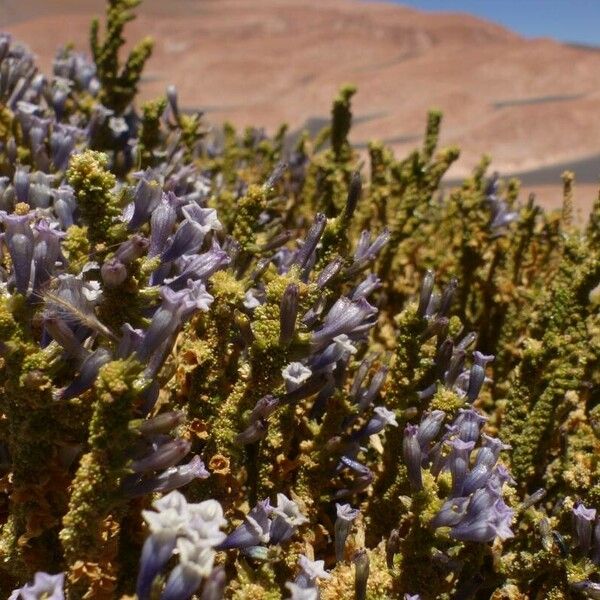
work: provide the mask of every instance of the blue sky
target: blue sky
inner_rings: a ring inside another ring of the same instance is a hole
[[[552,37],[562,41],[596,45],[600,46],[600,0],[390,0],[399,4],[407,5],[425,10],[442,11],[457,11],[466,12],[501,24],[523,35],[530,37]]]

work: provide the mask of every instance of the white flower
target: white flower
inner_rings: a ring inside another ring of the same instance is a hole
[[[319,596],[318,589],[316,586],[308,587],[302,587],[296,583],[290,582],[286,582],[285,587],[289,589],[291,594],[288,600],[317,600]]]
[[[181,538],[177,540],[177,549],[180,559],[180,564],[184,573],[188,572],[198,577],[206,577],[210,575],[213,567],[216,552],[210,548],[202,547],[185,538]]]
[[[298,527],[309,520],[301,513],[297,504],[282,493],[277,493],[277,504],[273,511],[273,513],[282,518],[291,526]]]
[[[391,425],[397,428],[398,424],[396,420],[396,416],[394,412],[382,406],[379,406],[374,409],[374,413],[387,425]]]
[[[302,569],[311,582],[318,578],[325,579],[330,579],[331,575],[324,569],[324,561],[322,560],[312,561],[304,555],[300,555],[299,560],[299,564]]]
[[[354,354],[357,352],[357,348],[352,344],[349,337],[345,334],[341,334],[333,338],[333,343],[334,341],[340,354],[347,352],[350,354]]]
[[[290,392],[300,387],[305,381],[309,379],[312,374],[311,368],[310,369],[299,362],[292,362],[285,367],[282,371],[282,375],[285,382],[287,391]]]
[[[256,294],[257,290],[253,288],[246,292],[244,297],[243,304],[246,309],[252,310],[261,305],[259,298],[257,298]]]

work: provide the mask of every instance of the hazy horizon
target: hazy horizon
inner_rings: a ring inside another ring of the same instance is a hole
[[[562,42],[600,46],[600,32],[598,28],[600,21],[600,2],[593,0],[493,0],[489,1],[475,0],[386,0],[393,3],[428,11],[463,12],[495,22],[527,37],[552,37]]]

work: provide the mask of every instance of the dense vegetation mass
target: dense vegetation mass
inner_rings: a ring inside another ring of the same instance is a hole
[[[314,138],[287,139],[285,126],[272,139],[259,130],[207,130],[201,116],[180,111],[175,90],[138,108],[132,103],[152,42],[145,39],[120,63],[124,29],[137,0],[109,0],[104,34],[96,21],[91,29],[91,60],[67,47],[56,55],[52,76],[39,75],[31,54],[5,34],[0,36],[0,596],[14,599],[237,599],[552,599],[600,597],[600,466],[599,320],[600,286],[600,200],[583,230],[572,223],[572,175],[565,173],[563,212],[547,214],[530,198],[521,203],[518,182],[487,175],[487,157],[461,187],[444,197],[439,190],[441,178],[460,152],[455,148],[437,149],[441,114],[429,113],[423,146],[401,161],[379,143],[370,144],[367,167],[349,143],[353,87],[344,87],[333,103],[331,124]]]

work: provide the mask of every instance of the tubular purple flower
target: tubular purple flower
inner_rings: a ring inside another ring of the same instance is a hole
[[[267,419],[270,415],[274,413],[281,403],[278,398],[271,395],[267,395],[257,401],[257,402],[249,417],[249,421],[253,422],[259,419]]]
[[[361,362],[356,372],[350,391],[350,395],[356,402],[360,399],[361,386],[377,356],[373,354],[364,358]]]
[[[293,339],[295,333],[299,293],[297,284],[292,283],[287,286],[282,296],[280,304],[280,328],[279,343],[283,346],[288,346]]]
[[[149,244],[148,240],[139,234],[134,234],[129,236],[128,240],[122,243],[117,250],[114,257],[126,265],[143,256],[146,251],[147,251]]]
[[[326,287],[336,276],[340,271],[343,265],[343,260],[339,257],[335,257],[331,262],[327,264],[319,274],[316,281],[316,284],[319,289]]]
[[[446,415],[444,411],[438,410],[434,410],[424,415],[418,427],[416,438],[420,447],[423,452],[428,452],[430,444],[439,432]]]
[[[353,557],[353,561],[355,569],[355,600],[366,600],[368,579],[370,572],[370,560],[367,552],[364,548],[357,551]]]
[[[115,257],[114,258],[108,259],[102,266],[100,271],[102,279],[105,285],[110,288],[114,288],[119,286],[125,282],[128,274],[125,265]]]
[[[245,518],[243,523],[236,528],[225,540],[216,547],[217,550],[226,550],[235,548],[242,549],[268,543],[270,539],[271,522],[270,517],[273,511],[268,499],[258,502]]]
[[[266,419],[257,419],[249,424],[249,425],[246,429],[236,436],[235,440],[237,445],[246,445],[255,443],[266,436],[268,425]]]
[[[210,575],[204,584],[200,600],[223,600],[226,583],[226,575],[224,567],[220,566],[215,568],[214,568]]]
[[[288,242],[293,236],[292,230],[285,230],[272,238],[261,247],[261,252],[267,252],[279,248]]]
[[[29,189],[29,199],[28,203],[31,208],[47,209],[50,205],[52,197],[52,189],[44,183],[33,183],[33,180]]]
[[[45,311],[43,314],[43,323],[45,331],[69,354],[78,360],[83,361],[86,356],[86,351],[73,331],[66,322],[51,312]]]
[[[458,286],[458,280],[453,277],[444,289],[440,300],[440,304],[438,310],[438,318],[440,317],[447,316],[448,314]]]
[[[273,170],[273,171],[266,181],[264,185],[264,189],[268,191],[274,187],[283,177],[289,165],[284,161],[279,161],[276,165]]]
[[[62,400],[67,400],[80,395],[92,387],[102,366],[113,360],[110,353],[106,348],[98,348],[85,359],[82,364],[77,375],[69,385],[57,394],[57,399]]]
[[[328,374],[323,372],[314,374],[298,387],[288,392],[281,397],[281,404],[290,404],[311,396],[321,390],[327,383],[330,378]]]
[[[299,526],[309,521],[301,512],[297,504],[282,493],[277,493],[277,504],[272,510],[274,517],[271,525],[270,534],[270,543],[275,544],[279,544],[287,541],[293,536]]]
[[[379,253],[383,247],[387,244],[389,240],[391,235],[387,227],[382,230],[382,231],[375,239],[371,245],[367,249],[365,254],[365,258],[370,260],[376,258]]]
[[[499,455],[502,450],[507,450],[511,448],[510,445],[505,444],[497,438],[492,437],[482,433],[483,446],[479,450],[476,457],[475,465],[484,465],[491,469],[494,466],[498,459]]]
[[[468,399],[471,403],[476,400],[480,392],[482,387],[485,380],[485,371],[483,367],[477,364],[473,364],[471,368],[469,376],[469,381],[467,390],[466,395]]]
[[[361,261],[366,255],[371,242],[371,235],[369,231],[363,230],[360,235],[355,251],[354,256],[354,261],[357,262]]]
[[[433,337],[437,336],[438,339],[442,339],[446,337],[448,331],[449,319],[446,317],[440,317],[438,316],[430,321],[425,329],[421,335],[421,339],[425,341]]]
[[[207,311],[213,300],[212,296],[206,292],[206,288],[202,282],[187,281],[189,288],[176,292],[166,287],[161,288],[161,294],[163,298],[163,302],[152,318],[151,324],[145,334],[143,342],[136,352],[141,361],[145,361],[156,351],[160,348],[162,343],[174,333],[185,319],[191,315],[195,310]]]
[[[52,163],[58,171],[64,171],[67,167],[71,156],[74,150],[76,141],[75,136],[64,129],[54,126],[53,130],[50,136],[50,147],[52,159]],[[63,95],[64,99],[66,100],[66,95]]]
[[[314,372],[329,368],[345,356],[356,353],[357,349],[350,341],[347,335],[341,334],[333,339],[332,343],[327,346],[323,351],[310,357],[309,362],[310,369]]]
[[[34,237],[30,225],[30,216],[4,215],[3,220],[5,227],[5,242],[12,260],[16,288],[19,293],[26,294],[31,276],[31,270],[34,251]]]
[[[390,425],[394,427],[398,426],[394,412],[389,410],[382,406],[374,408],[374,415],[361,430],[355,433],[352,437],[353,440],[359,440],[381,432],[386,426]]]
[[[592,598],[590,599],[596,600],[600,599],[600,584],[592,582],[588,580],[572,583],[569,586],[579,592],[583,592],[587,598]]]
[[[470,332],[465,335],[462,339],[456,346],[456,350],[462,350],[466,351],[472,344],[476,342],[478,335],[476,332]],[[475,357],[475,352],[474,355]]]
[[[180,224],[173,237],[170,243],[162,253],[160,258],[165,262],[169,262],[185,254],[193,254],[200,248],[204,240],[206,231],[200,225],[193,221],[185,220]]]
[[[451,339],[447,338],[441,343],[436,352],[436,355],[434,360],[436,372],[436,378],[444,382],[444,376],[450,364],[454,351],[454,345]]]
[[[449,442],[451,449],[448,459],[447,464],[452,476],[452,496],[457,497],[462,495],[462,488],[468,471],[469,463],[469,457],[472,449],[474,448],[475,442],[465,442],[458,438]]]
[[[136,587],[136,593],[139,600],[150,600],[150,595],[153,581],[166,565],[172,555],[176,543],[177,533],[174,528],[170,531],[166,531],[163,533],[155,533],[151,535],[146,539],[142,548],[140,560],[140,565]]]
[[[230,264],[231,260],[225,251],[221,249],[216,239],[213,239],[211,250],[201,254],[191,255],[185,255],[180,258],[181,268],[179,276],[168,279],[163,282],[173,289],[178,290],[186,286],[188,280],[206,280],[214,273]]]
[[[161,200],[162,191],[158,182],[149,180],[144,177],[139,179],[133,195],[134,209],[133,214],[128,224],[128,229],[133,230],[137,229],[147,221]]]
[[[302,269],[307,265],[324,231],[327,222],[327,218],[323,213],[318,213],[315,217],[314,223],[308,232],[303,245],[297,252],[293,263],[296,264]]]
[[[334,527],[335,553],[337,562],[342,562],[344,559],[344,554],[347,538],[350,530],[351,524],[358,516],[361,512],[357,509],[353,509],[350,504],[340,504],[336,503],[336,512],[337,516]]]
[[[422,489],[422,475],[421,470],[422,452],[417,437],[419,428],[415,425],[408,424],[405,428],[403,439],[403,456],[407,471],[409,481],[411,486],[414,490],[418,490]]]
[[[458,540],[484,543],[492,541],[496,537],[506,539],[513,536],[510,525],[514,512],[508,508],[498,493],[488,485],[483,488],[476,490],[471,497],[464,519],[451,529],[451,536]]]
[[[468,409],[459,409],[459,414],[453,423],[454,431],[460,439],[466,442],[476,442],[479,438],[481,426],[487,421],[487,418],[477,412],[475,409],[470,408]]]
[[[596,517],[596,510],[592,508],[586,508],[581,502],[572,510],[574,525],[578,547],[583,554],[587,554],[591,548],[593,523]]]
[[[286,386],[286,391],[289,393],[298,389],[312,376],[312,370],[299,362],[292,362],[285,367],[282,371],[282,375]]]
[[[166,194],[162,194],[162,200],[152,213],[150,221],[151,227],[150,242],[148,252],[148,257],[153,257],[160,254],[164,251],[168,238],[172,231],[176,221],[177,215],[176,208],[179,203],[178,199],[171,191]]]
[[[166,493],[184,486],[196,479],[206,479],[210,475],[199,456],[195,455],[187,464],[171,467],[159,475],[145,479],[141,479],[137,477],[126,480],[123,485],[123,492],[129,497],[136,497],[157,492]]]
[[[424,276],[420,291],[419,302],[417,310],[417,314],[422,317],[426,316],[426,312],[430,302],[435,282],[435,276],[432,270],[427,270]]]
[[[27,203],[29,194],[30,178],[28,171],[22,168],[18,167],[15,171],[13,179],[13,183],[16,195],[17,202],[22,202]]]
[[[177,91],[175,85],[168,85],[166,91],[166,96],[168,101],[168,105],[173,115],[176,120],[179,118],[178,97]]]
[[[314,561],[309,559],[304,555],[300,555],[298,561],[301,571],[296,578],[295,583],[305,589],[313,587],[317,584],[317,579],[330,579],[331,575],[324,569],[324,561],[320,560]]]
[[[446,387],[450,388],[455,385],[458,378],[462,372],[466,356],[466,352],[461,349],[456,349],[444,377],[444,380]]]
[[[144,338],[143,330],[134,328],[128,323],[125,323],[121,328],[122,336],[117,349],[117,358],[126,358],[138,349]]]
[[[312,342],[315,347],[320,347],[331,341],[335,337],[341,334],[345,334],[350,335],[368,320],[377,314],[377,309],[369,304],[365,298],[360,298],[354,301],[344,296],[338,299],[324,319],[322,327],[312,334]]]
[[[33,256],[34,268],[34,280],[33,287],[34,291],[39,290],[50,278],[54,270],[55,265],[61,255],[60,241],[66,234],[58,230],[51,226],[49,222],[45,220],[41,220],[35,225],[36,237]]]
[[[375,290],[381,287],[381,281],[376,275],[371,273],[356,287],[352,294],[351,299],[356,300],[362,297],[366,298]]]
[[[185,457],[191,450],[191,442],[179,438],[158,446],[150,455],[141,459],[135,460],[131,463],[131,468],[134,472],[141,473],[151,471],[162,470],[173,466]]]
[[[451,527],[457,525],[465,517],[470,498],[468,497],[460,497],[458,498],[451,498],[444,503],[439,511],[430,522],[430,526],[433,528],[444,527]]]
[[[209,576],[213,568],[215,553],[211,548],[199,547],[186,538],[179,538],[176,544],[179,555],[179,562],[170,573],[159,600],[189,600],[197,590],[203,578]]]
[[[57,190],[53,190],[54,196],[53,208],[55,213],[58,218],[61,227],[64,231],[74,224],[74,220],[73,215],[76,208],[76,202],[72,188],[62,185]]]
[[[358,407],[361,412],[367,409],[378,394],[384,383],[388,373],[388,367],[382,366],[375,372],[367,389],[362,391],[358,400]]]
[[[50,575],[44,572],[37,572],[34,576],[34,580],[32,584],[27,584],[20,588],[13,591],[8,600],[36,600],[40,599],[49,600],[65,600],[64,589],[64,580],[65,574],[61,573],[54,575]]]
[[[491,477],[492,471],[491,467],[485,464],[476,464],[467,475],[464,481],[462,489],[462,494],[469,495],[486,484]]]

